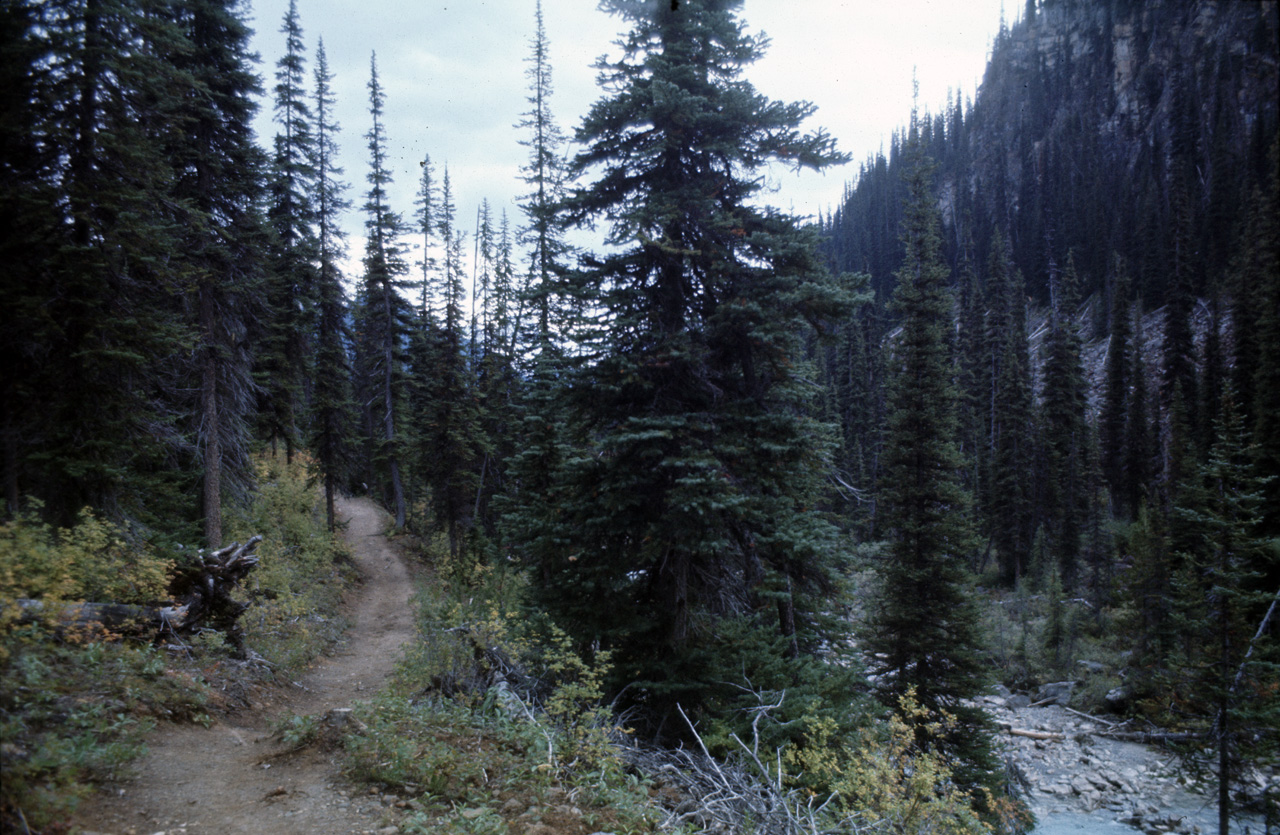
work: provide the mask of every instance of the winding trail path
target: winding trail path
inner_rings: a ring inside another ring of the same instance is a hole
[[[388,516],[369,499],[345,499],[338,508],[347,525],[345,536],[364,581],[351,608],[352,624],[333,657],[324,659],[302,679],[284,704],[257,707],[221,719],[208,729],[197,726],[165,726],[148,742],[149,754],[134,766],[138,776],[110,794],[100,794],[83,802],[74,823],[85,832],[118,835],[265,833],[285,835],[320,835],[390,831],[386,808],[375,797],[353,794],[344,784],[334,755],[312,745],[295,755],[281,756],[285,747],[270,738],[270,724],[287,710],[313,716],[371,697],[391,673],[401,646],[412,637],[414,626],[409,600],[413,588],[403,558],[384,536]]]

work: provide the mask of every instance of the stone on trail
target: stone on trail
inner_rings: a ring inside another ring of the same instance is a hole
[[[1075,683],[1071,681],[1063,681],[1044,684],[1037,693],[1034,702],[1041,705],[1054,704],[1066,706],[1069,702]]]

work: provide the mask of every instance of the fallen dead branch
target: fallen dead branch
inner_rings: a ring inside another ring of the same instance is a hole
[[[1099,718],[1071,708],[1064,706],[1064,710],[1068,712],[1090,721],[1114,729],[1123,725],[1125,722],[1115,722]]]
[[[783,693],[776,704],[766,704],[763,698],[753,720],[751,745],[736,735],[732,736],[742,750],[743,759],[721,761],[711,756],[700,734],[681,707],[677,707],[698,749],[671,749],[621,748],[621,754],[629,764],[652,777],[658,786],[681,800],[670,808],[659,828],[665,831],[684,829],[699,833],[751,831],[765,835],[831,835],[874,831],[872,824],[854,816],[837,819],[827,812],[836,795],[822,799],[788,786],[780,757],[766,767],[759,750],[758,723],[770,709],[780,706]]]

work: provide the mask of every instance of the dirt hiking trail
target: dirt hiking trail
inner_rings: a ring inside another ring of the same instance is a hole
[[[258,833],[298,835],[396,832],[379,797],[361,793],[343,781],[334,753],[314,745],[292,754],[271,736],[271,722],[289,710],[298,715],[319,715],[373,696],[391,672],[401,646],[413,636],[414,623],[409,601],[413,588],[404,561],[384,535],[388,516],[368,498],[341,501],[339,512],[347,524],[345,536],[364,581],[350,605],[351,626],[332,657],[323,659],[293,687],[257,695],[270,701],[219,719],[208,729],[198,726],[162,726],[148,742],[148,754],[134,765],[135,779],[114,785],[82,803],[73,823],[85,833],[120,835]]]

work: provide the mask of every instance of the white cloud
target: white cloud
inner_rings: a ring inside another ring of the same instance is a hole
[[[347,221],[356,257],[367,168],[369,53],[376,48],[385,97],[385,127],[395,184],[391,192],[394,208],[409,218],[423,154],[430,154],[439,171],[449,168],[461,225],[469,229],[481,199],[488,198],[496,215],[506,207],[514,227],[521,221],[514,200],[526,189],[517,176],[528,155],[515,125],[528,108],[526,71],[534,20],[534,0],[436,0],[408,3],[379,0],[298,0],[311,71],[317,38],[323,36],[335,86],[343,164],[353,206]],[[887,145],[892,132],[905,124],[911,105],[913,68],[919,81],[921,106],[937,112],[953,88],[970,97],[974,93],[1001,16],[1001,0],[747,0],[743,16],[750,31],[767,33],[773,42],[765,58],[746,70],[746,78],[772,99],[812,101],[819,109],[807,127],[826,127],[854,163],[826,174],[780,172],[773,177],[780,188],[770,202],[804,215],[834,206],[860,163]],[[543,0],[554,82],[553,114],[568,135],[598,96],[594,60],[611,49],[623,23],[598,11],[590,0]],[[279,30],[289,0],[256,0],[252,13],[265,88],[270,91],[283,43]],[[269,99],[264,101],[257,128],[263,138],[274,135]]]

